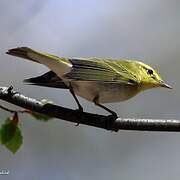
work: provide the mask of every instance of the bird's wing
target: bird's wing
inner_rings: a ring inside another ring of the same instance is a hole
[[[122,60],[118,60],[102,59],[94,58],[84,59],[77,58],[73,59],[69,59],[69,60],[72,64],[73,65],[70,72],[66,73],[63,77],[71,80],[90,81],[99,81],[117,83],[134,84],[132,85],[137,84],[138,81],[136,77],[127,67],[127,65],[128,61]]]

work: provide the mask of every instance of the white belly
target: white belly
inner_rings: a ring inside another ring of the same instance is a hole
[[[71,84],[74,90],[75,94],[88,100],[91,101],[98,95],[99,99],[99,103],[108,103],[122,101],[126,100],[134,96],[138,93],[138,87],[136,86],[128,85],[113,83],[108,83],[98,82],[100,83],[89,81],[72,81]]]

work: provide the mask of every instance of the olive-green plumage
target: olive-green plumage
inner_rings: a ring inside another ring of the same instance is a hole
[[[38,52],[26,47],[21,47],[19,48],[11,49],[6,53],[11,55],[16,56],[40,63],[45,65],[51,69],[51,71],[39,77],[33,78],[25,80],[31,83],[37,85],[53,87],[62,88],[69,88],[71,92],[75,98],[78,104],[79,108],[82,108],[79,103],[75,95],[76,94],[102,107],[110,112],[113,112],[100,104],[101,103],[107,103],[121,101],[126,100],[134,96],[138,93],[144,90],[157,87],[161,87],[172,88],[163,82],[159,74],[151,67],[139,61],[131,60],[113,59],[91,58],[62,58],[52,55],[45,53]]]

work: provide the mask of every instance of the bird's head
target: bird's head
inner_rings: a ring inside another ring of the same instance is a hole
[[[138,76],[138,80],[139,79],[142,90],[144,90],[157,87],[162,87],[172,89],[172,87],[165,83],[160,76],[157,71],[148,65],[138,61],[135,61],[135,66],[138,66],[138,68],[135,68],[139,71],[137,72]]]

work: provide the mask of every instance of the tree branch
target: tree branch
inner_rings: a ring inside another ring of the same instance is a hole
[[[35,112],[44,114],[48,116],[53,117],[64,120],[80,124],[83,124],[96,127],[105,129],[118,132],[117,131],[121,129],[124,130],[129,130],[152,131],[172,131],[176,132],[180,131],[180,120],[171,120],[151,119],[140,119],[120,118],[116,118],[110,115],[111,116],[106,116],[95,114],[84,112],[80,113],[76,110],[74,110],[58,106],[50,103],[44,104],[42,102],[32,98],[27,97],[17,92],[13,91],[11,87],[10,88],[4,87],[0,87],[0,99],[10,103]]]

